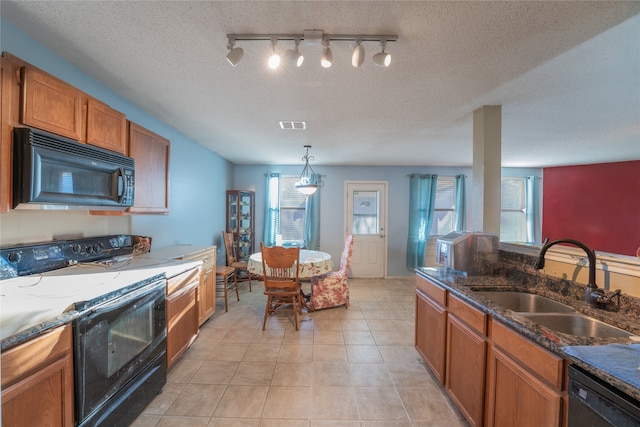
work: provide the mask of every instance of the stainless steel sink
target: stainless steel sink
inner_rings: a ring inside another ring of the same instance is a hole
[[[592,318],[578,314],[556,313],[522,313],[521,316],[550,329],[559,332],[582,337],[595,337],[599,338],[614,337],[629,337],[635,335],[629,332]]]
[[[521,292],[505,291],[500,291],[488,292],[480,291],[473,294],[484,297],[490,300],[495,304],[515,312],[538,313],[567,313],[575,311],[572,307],[550,299],[543,296]]]

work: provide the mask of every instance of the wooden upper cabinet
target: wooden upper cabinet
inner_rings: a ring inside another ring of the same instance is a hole
[[[26,125],[34,127],[79,141],[83,139],[83,92],[76,88],[34,67],[28,66],[22,66],[22,99],[21,122]]]
[[[113,109],[107,105],[93,98],[87,98],[87,116],[86,143],[97,146],[126,155],[127,153],[127,124],[125,114]]]
[[[8,212],[12,207],[12,170],[13,134],[12,130],[18,115],[19,86],[17,72],[18,68],[13,65],[11,61],[3,57],[0,57],[0,116],[1,120],[0,133],[0,212]]]
[[[129,156],[135,159],[135,184],[134,205],[127,212],[146,214],[167,214],[169,210],[169,163],[170,141],[132,122],[129,122]]]

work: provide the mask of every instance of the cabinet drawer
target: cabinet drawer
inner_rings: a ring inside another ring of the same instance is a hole
[[[211,271],[216,263],[216,246],[212,246],[212,247],[185,255],[183,259],[188,260],[203,261],[202,267],[203,271]]]
[[[434,283],[418,275],[416,277],[416,287],[431,299],[439,304],[444,307],[447,305],[447,291]]]
[[[491,330],[491,338],[494,345],[499,347],[516,359],[522,364],[526,366],[539,377],[543,379],[555,387],[559,390],[563,390],[564,383],[563,378],[563,374],[564,362],[562,358],[552,353],[532,342],[526,338],[497,321],[493,320]]]
[[[72,347],[71,325],[67,324],[44,334],[32,340],[11,349],[3,353],[1,361],[2,365],[2,379],[1,383],[3,389],[54,361],[71,355]]]
[[[184,287],[191,283],[195,281],[199,282],[200,275],[201,271],[201,267],[198,267],[187,271],[167,279],[167,296],[170,296]]]
[[[454,295],[449,295],[448,308],[449,313],[454,315],[476,331],[486,337],[487,331],[487,314],[469,305]]]

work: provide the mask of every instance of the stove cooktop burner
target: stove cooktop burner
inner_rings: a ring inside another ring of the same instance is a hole
[[[0,280],[16,277],[46,272],[62,268],[79,263],[91,262],[132,255],[133,251],[132,235],[111,235],[77,239],[20,245],[0,248]]]

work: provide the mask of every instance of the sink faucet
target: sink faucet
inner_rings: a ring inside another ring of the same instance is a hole
[[[597,298],[597,291],[598,287],[595,280],[596,272],[596,258],[595,251],[591,250],[584,244],[576,240],[570,239],[560,239],[549,242],[545,239],[543,246],[539,255],[534,264],[534,268],[539,269],[544,268],[545,260],[544,258],[547,251],[550,247],[560,243],[568,243],[579,247],[585,251],[588,257],[589,265],[589,277],[586,289],[585,304],[588,305],[594,306]]]

